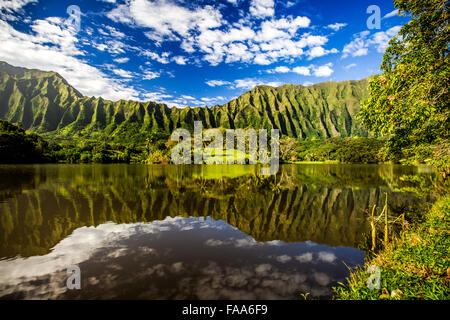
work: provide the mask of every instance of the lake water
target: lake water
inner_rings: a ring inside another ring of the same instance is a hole
[[[315,298],[329,298],[337,282],[343,282],[349,273],[348,268],[363,264],[365,255],[361,249],[370,231],[366,212],[375,204],[382,209],[387,192],[390,212],[394,213],[410,210],[424,201],[416,196],[407,177],[418,177],[429,184],[435,175],[431,168],[384,165],[351,165],[304,164],[298,165],[282,165],[277,175],[268,177],[259,176],[259,167],[247,165],[180,166],[164,165],[28,165],[0,166],[0,299],[282,299],[302,299],[302,293]],[[81,269],[81,290],[69,290],[66,285],[67,269],[75,264]]]

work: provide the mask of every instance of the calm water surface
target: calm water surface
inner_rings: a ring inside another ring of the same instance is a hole
[[[367,212],[373,205],[383,206],[385,194],[388,193],[390,213],[411,210],[425,200],[416,196],[405,177],[418,176],[431,183],[434,173],[430,168],[383,165],[282,165],[276,176],[261,177],[257,166],[93,165],[60,165],[0,166],[0,299],[273,299],[301,299],[301,292],[317,298],[330,298],[332,286],[344,281],[350,267],[362,265],[364,257],[362,247],[369,232]],[[67,268],[77,264],[81,270],[81,290],[70,290],[66,288]]]

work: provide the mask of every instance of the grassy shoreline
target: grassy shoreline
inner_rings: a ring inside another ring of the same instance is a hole
[[[347,283],[333,288],[335,294],[333,298],[339,300],[373,300],[384,299],[397,300],[401,299],[408,300],[421,299],[450,300],[450,195],[447,194],[434,203],[431,209],[422,214],[417,223],[408,226],[401,232],[399,237],[390,241],[388,245],[379,252],[368,257],[364,266],[353,270],[347,279]],[[369,289],[367,283],[370,274],[366,271],[369,266],[378,266],[380,270],[380,289]]]

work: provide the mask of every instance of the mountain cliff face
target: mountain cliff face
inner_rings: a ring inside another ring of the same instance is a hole
[[[152,133],[164,133],[169,134],[177,127],[192,129],[194,120],[202,120],[204,128],[222,127],[227,128],[278,128],[282,134],[294,137],[305,138],[310,137],[321,138],[339,136],[365,136],[366,132],[355,118],[355,114],[359,111],[360,101],[367,96],[367,79],[357,81],[327,82],[307,87],[299,85],[284,85],[276,88],[268,86],[259,86],[222,106],[188,108],[180,109],[153,102],[141,102],[120,100],[115,102],[93,97],[85,97],[68,83],[57,73],[14,67],[4,62],[0,62],[0,118],[13,122],[21,122],[23,127],[39,133],[50,133],[57,136],[86,137],[98,138],[107,136],[120,139],[143,138]]]

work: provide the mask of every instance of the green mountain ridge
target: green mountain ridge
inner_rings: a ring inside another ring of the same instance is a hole
[[[169,135],[175,128],[186,128],[192,130],[194,121],[202,121],[204,128],[230,128],[279,129],[281,134],[298,138],[323,138],[341,136],[367,136],[366,132],[355,117],[360,108],[360,101],[368,96],[368,79],[354,81],[326,82],[307,87],[299,85],[287,84],[276,88],[268,86],[258,86],[225,104],[211,107],[177,108],[154,102],[142,102],[127,100],[111,101],[93,97],[85,97],[56,72],[47,72],[11,66],[5,62],[0,62],[0,118],[13,122],[20,122],[25,129],[35,132],[54,136],[75,138],[79,137],[124,140],[130,139],[143,141],[152,133],[165,134]]]

